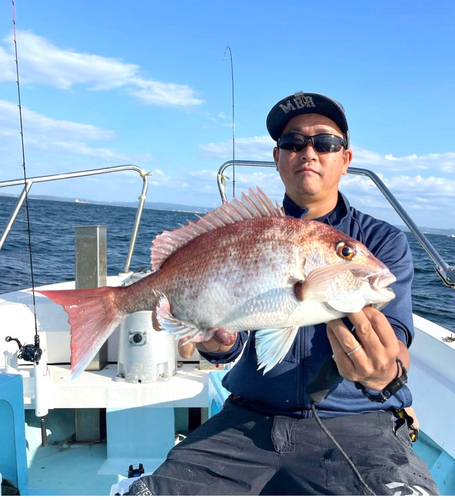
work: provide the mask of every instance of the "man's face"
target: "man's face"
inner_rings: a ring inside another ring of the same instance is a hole
[[[317,153],[310,140],[300,152],[275,148],[273,154],[278,171],[286,189],[286,193],[293,201],[301,206],[314,202],[324,202],[337,196],[338,186],[341,176],[346,174],[350,162],[352,158],[352,151],[343,148],[338,152]],[[295,117],[290,120],[283,131],[283,135],[288,133],[295,132],[309,136],[325,133],[343,136],[339,128],[330,118],[317,114],[303,114]]]

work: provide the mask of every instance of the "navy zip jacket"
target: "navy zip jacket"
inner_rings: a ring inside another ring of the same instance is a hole
[[[272,414],[294,416],[300,418],[312,417],[311,402],[305,391],[306,387],[322,364],[333,355],[326,331],[326,323],[313,326],[301,327],[291,348],[281,363],[265,374],[258,367],[254,333],[240,332],[234,345],[229,351],[221,354],[200,352],[202,356],[214,363],[229,363],[241,356],[223,379],[223,386],[230,392],[242,398],[245,404],[252,409]],[[351,207],[346,197],[339,192],[338,204],[332,212],[317,220],[328,224],[361,242],[381,261],[387,266],[397,279],[391,286],[397,296],[382,311],[389,321],[400,341],[409,347],[414,335],[412,315],[411,285],[413,277],[413,265],[411,252],[405,234],[394,226],[365,214]],[[357,413],[391,409],[400,409],[412,405],[412,397],[408,386],[404,387],[384,403],[372,402],[355,387],[354,383],[341,378],[324,400],[316,406],[321,417],[333,417]],[[298,218],[304,216],[307,211],[297,205],[285,195],[283,206],[286,215]],[[346,324],[351,325],[346,317]]]

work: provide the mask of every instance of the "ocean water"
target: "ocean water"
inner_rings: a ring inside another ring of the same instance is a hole
[[[74,256],[74,226],[87,225],[105,225],[107,229],[107,255],[108,275],[114,275],[124,270],[127,253],[136,213],[136,209],[127,207],[76,203],[29,198],[29,209],[31,224],[32,258],[35,286],[64,281],[74,280],[75,261]],[[421,316],[445,327],[455,333],[455,291],[445,286],[434,270],[434,264],[411,234],[407,233],[413,256],[415,271],[415,276],[412,289],[414,312]],[[22,209],[0,253],[0,294],[31,287],[30,258],[25,210]],[[130,270],[135,271],[150,266],[150,251],[151,243],[155,236],[165,230],[170,230],[198,217],[192,213],[144,209],[131,264]],[[428,234],[428,238],[444,260],[451,265],[455,265],[455,238],[442,235]],[[4,229],[16,203],[16,198],[0,196],[0,233]]]

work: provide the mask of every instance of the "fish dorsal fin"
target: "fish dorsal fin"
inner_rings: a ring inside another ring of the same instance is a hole
[[[200,235],[219,228],[245,220],[266,217],[283,217],[285,215],[281,207],[276,203],[275,205],[258,186],[256,192],[249,188],[249,194],[242,193],[241,200],[235,198],[230,202],[226,202],[212,211],[207,213],[196,221],[188,221],[187,225],[181,227],[171,231],[165,231],[155,238],[152,244],[151,261],[152,271],[156,271],[170,255]]]

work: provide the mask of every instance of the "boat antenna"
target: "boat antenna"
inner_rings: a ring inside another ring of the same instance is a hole
[[[227,46],[224,53],[224,58],[228,49],[230,54],[231,76],[231,89],[232,111],[232,158],[233,164],[232,162],[233,168],[233,197],[235,197],[235,185],[236,181],[235,170],[235,105],[234,82],[234,73],[232,53],[230,46]]]
[[[18,357],[26,361],[33,362],[35,369],[35,379],[37,379],[38,372],[37,368],[40,362],[42,354],[42,350],[40,347],[40,338],[38,333],[38,329],[36,313],[36,306],[35,289],[32,248],[30,216],[29,212],[27,179],[25,153],[24,135],[22,113],[20,86],[18,57],[16,28],[15,1],[12,0],[14,39],[16,75],[20,128],[22,159],[22,164],[24,184],[26,217],[28,240],[29,258],[31,278],[32,296],[34,323],[35,332],[34,339],[34,344],[22,345],[19,340],[8,336],[5,340],[9,342],[16,341],[18,345],[19,351]],[[38,401],[38,387],[36,383],[35,400],[35,415],[41,418],[41,434],[43,446],[47,446],[47,437],[44,416],[48,413],[47,409],[37,407],[42,405]],[[44,370],[47,370],[47,365]]]

